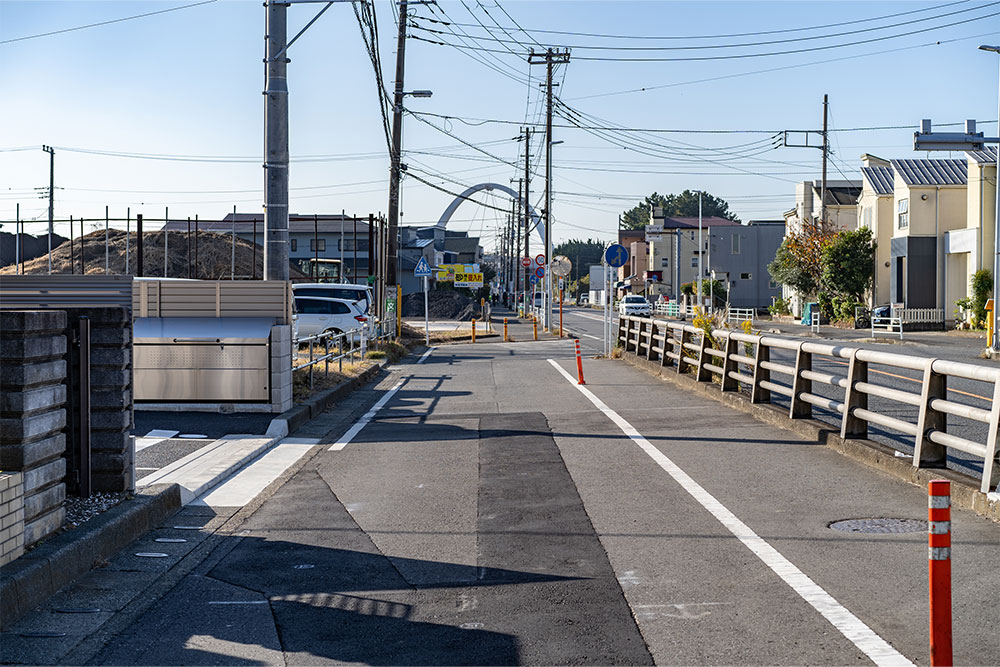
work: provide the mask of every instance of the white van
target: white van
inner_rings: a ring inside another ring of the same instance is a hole
[[[338,283],[301,283],[292,285],[293,295],[298,298],[303,296],[340,299],[355,302],[363,313],[369,313],[374,300],[372,288],[365,285]]]

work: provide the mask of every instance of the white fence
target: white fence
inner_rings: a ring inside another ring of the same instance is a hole
[[[790,398],[789,418],[809,418],[814,405],[841,415],[840,436],[846,438],[867,438],[869,423],[913,437],[913,466],[938,468],[945,464],[948,447],[984,460],[981,492],[988,493],[994,480],[993,463],[997,456],[1000,425],[1000,368],[769,336],[746,334],[729,330],[714,330],[708,337],[702,329],[680,322],[623,316],[619,322],[617,341],[627,351],[665,366],[674,366],[679,374],[689,370],[698,382],[710,382],[718,375],[723,393],[748,387],[752,403],[770,403],[772,392]],[[869,377],[869,364],[922,372],[921,391],[913,392],[873,383]],[[947,399],[949,377],[982,382],[993,399],[988,410]],[[989,426],[985,442],[976,442],[948,432],[947,419],[949,415]],[[916,423],[868,409],[870,395],[919,409]],[[812,370],[813,356],[847,361],[846,376]],[[813,382],[842,389],[838,400],[813,393]],[[770,352],[776,348],[794,353],[794,365],[772,362]],[[715,341],[722,349],[712,347]]]
[[[734,322],[753,321],[755,317],[755,310],[751,308],[728,308],[726,320],[729,322]]]

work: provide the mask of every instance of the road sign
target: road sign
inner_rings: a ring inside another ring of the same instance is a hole
[[[551,265],[551,271],[554,276],[563,277],[569,275],[572,269],[572,263],[567,257],[559,255],[553,258]]]
[[[611,244],[606,250],[604,254],[604,260],[609,266],[617,268],[625,265],[629,258],[629,252],[625,247],[619,244]]]
[[[545,270],[544,266],[540,266],[535,269],[535,274],[538,278],[542,278],[545,274]]]
[[[546,259],[545,255],[543,254],[538,254],[535,258],[535,264],[538,266],[544,266]]]
[[[526,268],[530,267],[532,263],[532,259],[529,257],[524,257],[521,259],[521,263],[524,268]]]
[[[454,280],[455,287],[460,287],[479,288],[483,286],[484,278],[483,273],[455,273]]]
[[[431,269],[425,258],[421,257],[413,271],[415,277],[431,277]]]
[[[536,275],[531,275],[529,280],[532,285],[536,285],[539,281],[539,277]]]

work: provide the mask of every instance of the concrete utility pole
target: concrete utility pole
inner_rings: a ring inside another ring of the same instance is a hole
[[[387,276],[389,285],[395,285],[397,281],[398,248],[397,244],[399,217],[399,200],[401,169],[401,149],[406,29],[408,17],[408,0],[399,0],[399,12],[395,80],[393,103],[392,146],[390,184],[388,208],[388,257]]]
[[[288,241],[289,202],[288,198],[289,160],[287,65],[286,49],[287,2],[280,0],[266,0],[266,37],[265,126],[265,209],[264,280],[289,280]]]
[[[524,192],[523,200],[524,204],[524,239],[525,257],[530,257],[530,224],[531,226],[529,197],[530,187],[530,143],[531,131],[530,127],[525,127],[524,131],[525,149],[525,159]],[[521,267],[524,274],[524,289],[526,297],[529,293],[530,275],[530,264],[528,268]],[[525,302],[525,309],[528,309],[532,304]]]
[[[551,269],[552,248],[551,225],[551,173],[552,167],[551,156],[553,143],[552,134],[552,94],[553,84],[552,77],[554,64],[567,64],[569,60],[569,51],[554,51],[549,47],[543,55],[533,52],[529,55],[529,63],[534,64],[545,62],[546,66],[546,184],[545,195],[545,273],[543,282],[545,295],[543,303],[545,307],[544,316],[544,327],[550,330],[552,321],[552,282]]]
[[[51,146],[43,145],[42,150],[50,155],[50,179],[48,191],[49,204],[48,209],[48,274],[52,274],[52,243],[54,220],[54,150]]]
[[[824,93],[823,104],[822,156],[821,206],[820,207],[820,225],[821,229],[825,226],[826,220],[826,201],[827,179],[827,166],[829,149],[828,134],[828,95]]]
[[[704,249],[703,244],[702,195],[702,191],[698,191],[699,213],[698,240],[698,275],[697,284],[696,303],[703,304],[702,289],[703,264],[702,260]]]

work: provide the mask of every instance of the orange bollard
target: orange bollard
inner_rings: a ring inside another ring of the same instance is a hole
[[[503,323],[503,338],[504,342],[508,342],[508,318],[504,318]]]
[[[533,330],[534,340],[537,341],[538,339],[538,329],[537,320],[533,320]]]
[[[580,345],[580,341],[577,337],[575,340],[575,347],[576,357],[578,372],[578,385],[584,385],[586,384],[584,379],[583,372],[581,350]]]
[[[472,328],[471,343],[475,344],[476,338],[476,320],[472,318],[471,322]]]
[[[953,662],[952,645],[951,563],[950,556],[951,537],[950,524],[950,482],[946,480],[930,480],[928,488],[928,518],[929,610],[930,632],[930,664],[934,667],[952,666]]]

